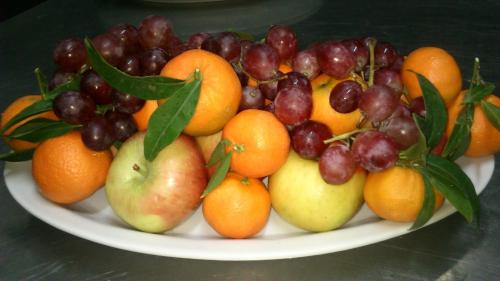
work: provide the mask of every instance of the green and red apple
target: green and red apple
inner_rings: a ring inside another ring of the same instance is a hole
[[[201,195],[207,184],[207,177],[204,158],[198,146],[192,137],[184,135],[179,136],[176,140],[162,150],[153,161],[146,160],[144,156],[144,133],[137,133],[126,141],[120,148],[113,161],[109,170],[105,188],[107,198],[114,212],[124,221],[135,228],[145,232],[160,233],[172,229],[191,215],[201,203]]]
[[[296,226],[309,231],[319,232],[332,230],[341,226],[350,220],[359,210],[363,202],[363,189],[366,177],[365,171],[359,169],[350,180],[343,184],[339,185],[332,185],[325,182],[320,175],[317,161],[303,159],[298,154],[291,150],[285,163],[278,171],[269,178],[269,189],[274,210],[286,221]]]

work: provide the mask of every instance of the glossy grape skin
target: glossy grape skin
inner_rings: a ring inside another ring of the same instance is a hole
[[[251,76],[257,80],[269,80],[276,76],[278,70],[279,64],[279,57],[278,53],[275,49],[268,45],[259,43],[260,44],[254,44],[249,47],[244,54],[242,61],[242,65],[245,71]]]
[[[273,25],[267,32],[265,39],[266,43],[272,47],[277,50],[281,63],[286,63],[284,62],[290,61],[297,52],[297,39],[295,34],[288,26],[280,25]]]
[[[172,36],[168,42],[166,47],[165,50],[169,57],[172,58],[177,56],[185,51],[189,50],[187,43],[184,43],[181,39],[174,35],[175,36]]]
[[[95,115],[88,123],[84,124],[81,130],[81,135],[83,143],[89,148],[95,151],[101,151],[109,149],[115,140],[112,126],[109,120],[99,115]]]
[[[118,66],[122,61],[124,57],[125,53],[123,45],[119,38],[112,34],[108,33],[104,33],[96,36],[92,40],[93,45],[98,52],[107,62],[113,66]]]
[[[87,70],[82,76],[80,83],[80,90],[85,94],[89,95],[93,99],[96,104],[107,104],[111,103],[112,99],[113,88],[100,76],[96,72],[92,70]]]
[[[410,101],[410,104],[409,105],[410,111],[413,113],[417,114],[422,117],[426,117],[426,112],[425,103],[422,95]]]
[[[54,49],[53,54],[53,58],[54,62],[58,65],[60,70],[64,72],[78,72],[83,65],[87,62],[87,55],[83,40],[74,38],[69,38],[71,39],[66,39],[58,43]]]
[[[137,125],[133,119],[132,115],[116,111],[109,111],[105,113],[105,118],[112,124],[113,130],[114,135],[116,140],[123,142],[125,141],[136,132],[138,131]]]
[[[390,137],[391,137],[401,150],[408,148],[417,142],[419,138],[419,132],[414,120],[410,117],[402,116],[390,118],[378,129],[385,133]]]
[[[311,48],[299,52],[294,56],[292,65],[293,67],[293,71],[299,72],[303,74],[310,79],[312,79],[319,75],[320,71],[320,67],[316,51],[316,50]]]
[[[375,47],[374,52],[375,60],[375,64],[380,67],[386,67],[391,65],[395,62],[399,55],[397,51],[394,46],[389,43],[385,42],[378,42]]]
[[[357,167],[357,163],[352,152],[346,145],[345,145],[338,142],[334,143],[324,150],[318,162],[319,164],[319,171],[321,176],[326,183],[337,185],[342,184],[346,182],[353,176],[356,171]]]
[[[309,79],[304,75],[298,72],[290,72],[286,74],[285,75],[286,78],[278,80],[277,90],[279,90],[289,87],[295,87],[300,88],[305,92],[311,94],[312,94],[312,87]]]
[[[144,51],[140,57],[140,65],[142,70],[142,74],[146,76],[151,75],[158,75],[168,61],[169,58],[167,53],[163,49],[159,48],[153,48]]]
[[[283,124],[293,126],[297,125],[305,121],[310,118],[312,111],[312,95],[303,91],[302,89],[298,88],[288,87],[290,88],[285,88],[279,91],[274,101],[274,112],[276,116]]]
[[[48,84],[48,89],[51,90],[62,84],[64,84],[72,80],[75,76],[75,74],[70,72],[66,72],[56,71],[51,79]]]
[[[138,29],[139,35],[139,42],[141,46],[145,49],[157,48],[161,48],[166,49],[168,42],[174,35],[173,27],[171,22],[163,16],[150,15],[143,19]]]
[[[408,117],[412,118],[412,114],[409,108],[404,104],[400,102],[393,113],[391,115],[388,119],[396,117]]]
[[[202,44],[204,40],[211,36],[209,33],[201,32],[200,33],[196,33],[190,36],[187,42],[188,47],[191,49],[200,49]]]
[[[340,113],[349,113],[355,111],[358,107],[359,99],[363,92],[363,90],[360,84],[354,81],[350,80],[346,80],[339,83],[333,87],[330,93],[329,100],[330,106],[336,111]]]
[[[377,172],[394,166],[398,158],[399,151],[395,142],[388,136],[381,132],[371,130],[358,134],[352,144],[351,150],[357,162],[366,170],[370,172]]]
[[[278,82],[280,78],[281,80],[284,74],[280,71],[279,70],[276,76],[273,80],[273,81],[268,82],[259,84],[259,88],[264,95],[266,99],[273,101],[275,99],[278,92]]]
[[[135,76],[141,76],[142,72],[140,60],[140,56],[136,54],[132,54],[125,57],[123,61],[119,66],[118,68],[122,71],[130,75]]]
[[[355,64],[354,71],[358,72],[363,70],[363,68],[367,65],[369,58],[369,50],[363,41],[358,39],[347,39],[340,42],[353,54],[355,60]]]
[[[243,57],[244,57],[246,53],[250,48],[252,46],[255,44],[254,42],[246,39],[242,39],[244,40],[240,40],[240,49],[241,47],[240,56],[240,61],[241,61]]]
[[[220,50],[218,54],[230,62],[234,62],[239,60],[241,50],[240,39],[236,33],[232,32],[222,32],[216,35],[216,39],[220,47]]]
[[[361,96],[358,105],[360,109],[370,121],[375,122],[383,121],[389,117],[396,109],[399,103],[399,97],[394,93],[392,89],[386,86],[382,85],[374,85],[365,90]]]
[[[322,44],[318,46],[317,51],[319,63],[321,70],[328,75],[336,79],[343,79],[349,76],[349,75],[353,70],[355,66],[356,62],[354,57],[350,51],[340,42],[329,41]]]
[[[95,114],[96,106],[93,100],[88,96],[76,91],[67,91],[59,94],[53,101],[53,110],[57,117],[66,122],[70,124],[85,124],[93,118]]]
[[[395,60],[388,68],[397,72],[400,73],[401,71],[404,60],[404,56],[399,54]]]
[[[115,91],[112,96],[112,103],[114,108],[118,111],[124,113],[131,114],[136,112],[140,110],[143,106],[145,104],[145,100],[139,98],[131,95],[129,94],[122,93]]]
[[[403,89],[403,85],[399,72],[397,72],[391,69],[387,68],[381,68],[383,69],[378,69],[374,74],[374,84],[379,85],[384,85],[389,87],[393,89],[395,93],[399,95],[402,93]]]
[[[211,35],[203,41],[200,47],[201,47],[201,49],[208,51],[215,54],[219,54],[221,52],[222,48],[216,37],[213,35]]]
[[[248,109],[263,109],[265,105],[265,98],[262,92],[257,88],[249,86],[247,86],[243,88],[242,92],[242,96],[239,107],[238,111],[242,111]]]
[[[126,54],[130,54],[139,51],[140,47],[139,40],[139,33],[136,27],[132,25],[127,23],[122,23],[124,24],[119,24],[115,25],[108,29],[108,33],[112,34],[119,39],[123,47]]]
[[[332,133],[328,126],[321,123],[309,120],[297,126],[292,130],[291,135],[291,143],[294,150],[296,152],[303,158],[308,159],[317,159],[323,152],[328,146],[324,141],[332,137]]]

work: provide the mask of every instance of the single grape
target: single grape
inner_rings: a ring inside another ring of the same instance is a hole
[[[422,117],[426,117],[426,112],[425,103],[423,97],[424,96],[420,96],[416,98],[415,98],[410,102],[409,107],[411,112],[419,115]]]
[[[60,70],[66,72],[78,72],[83,65],[87,62],[87,55],[83,40],[79,39],[72,38],[61,41],[57,44],[53,52],[53,58],[54,62],[58,65]]]
[[[233,68],[233,69],[237,75],[241,85],[243,87],[247,86],[249,78],[248,77],[242,70],[240,66],[239,65],[235,63],[231,63],[231,65]]]
[[[240,56],[240,62],[243,57],[244,57],[246,53],[250,48],[252,46],[255,44],[254,42],[249,40],[243,39],[244,40],[240,40],[240,49],[241,47]]]
[[[329,98],[330,106],[336,111],[340,113],[349,113],[355,111],[358,107],[359,99],[363,92],[363,90],[360,84],[354,81],[350,80],[346,80],[339,83],[331,90]]]
[[[348,181],[354,174],[357,168],[357,163],[351,150],[345,145],[339,142],[335,142],[323,151],[319,160],[319,171],[321,176],[326,183],[337,185],[342,184]]]
[[[307,49],[296,53],[293,59],[293,70],[300,73],[304,74],[307,78],[312,79],[319,75],[320,71],[320,68],[318,59],[317,54],[315,49]]]
[[[221,56],[225,59],[230,62],[235,62],[239,60],[241,50],[240,39],[236,33],[232,32],[222,32],[216,35],[216,39],[220,47],[220,51],[217,54]]]
[[[109,120],[100,115],[96,115],[87,123],[82,126],[81,135],[83,143],[89,148],[96,151],[101,151],[109,149],[115,140],[114,137],[112,124],[109,121]]]
[[[247,86],[243,88],[242,92],[242,96],[239,107],[239,111],[245,110],[248,109],[263,109],[265,105],[265,98],[262,92],[257,88],[249,86]]]
[[[280,60],[280,62],[284,63],[290,61],[297,52],[297,39],[295,34],[288,26],[280,25],[274,25],[268,30],[265,38],[265,42],[275,49],[277,50]]]
[[[112,34],[119,39],[123,46],[125,54],[131,54],[136,52],[140,49],[139,40],[139,35],[138,31],[136,27],[127,23],[119,24],[115,25],[108,29],[108,33]]]
[[[138,29],[139,35],[139,42],[141,46],[145,49],[158,48],[167,48],[168,41],[174,36],[173,26],[169,20],[162,16],[150,15],[143,19]]]
[[[394,62],[388,67],[388,68],[397,72],[400,73],[401,71],[404,60],[404,56],[402,55],[398,55]]]
[[[222,50],[222,48],[216,37],[217,36],[211,35],[203,41],[201,45],[201,49],[208,51],[215,54],[219,54]]]
[[[353,70],[356,64],[355,58],[349,50],[340,42],[329,41],[320,45],[317,50],[318,58],[320,67],[323,72],[332,77],[336,79],[343,79],[349,76],[349,75]]]
[[[410,109],[404,104],[400,102],[393,113],[391,115],[388,119],[398,117],[408,117],[412,118],[412,115]]]
[[[298,72],[290,72],[286,74],[285,73],[285,78],[278,81],[277,89],[278,91],[285,88],[290,87],[295,87],[300,88],[305,92],[309,94],[312,94],[312,87],[309,79],[304,75]]]
[[[151,48],[153,49],[148,49],[143,52],[140,57],[140,65],[142,70],[142,74],[146,76],[151,75],[158,75],[161,71],[167,62],[169,58],[167,54],[163,49],[159,48]]]
[[[70,72],[66,72],[56,71],[51,79],[48,84],[48,89],[51,90],[62,84],[66,83],[72,80],[75,76],[75,74]]]
[[[84,95],[80,92],[76,91],[66,91],[68,92],[63,92],[56,96],[53,102],[53,110],[57,117],[70,124],[85,124],[93,118],[95,114],[96,106],[93,100],[88,96]]]
[[[390,43],[384,42],[378,42],[375,47],[374,54],[375,60],[375,64],[380,67],[385,67],[389,66],[395,62],[399,55],[396,49]]]
[[[112,34],[108,33],[104,33],[96,36],[92,40],[93,45],[103,58],[110,64],[114,66],[118,66],[122,61],[125,54],[123,45],[119,38]]]
[[[418,128],[414,121],[411,117],[399,116],[400,117],[389,118],[379,129],[380,131],[385,133],[394,140],[397,145],[399,149],[403,150],[409,147],[418,142],[419,136]]]
[[[266,99],[273,101],[275,99],[278,92],[278,82],[281,77],[283,77],[283,73],[280,71],[278,71],[276,76],[272,81],[264,83],[259,84],[259,88],[264,95]]]
[[[368,48],[362,40],[358,39],[347,39],[340,42],[353,54],[355,60],[355,64],[354,71],[358,72],[362,71],[365,66],[368,62],[369,58],[369,50]]]
[[[100,76],[96,72],[92,70],[87,70],[82,76],[80,83],[80,90],[85,94],[89,95],[93,99],[96,104],[107,104],[111,103],[112,99],[113,88]]]
[[[125,57],[123,61],[119,66],[118,68],[122,71],[130,75],[135,76],[141,76],[142,74],[140,59],[140,56],[136,54],[132,54]]]
[[[312,95],[303,91],[301,88],[285,88],[279,91],[274,101],[274,112],[276,116],[283,124],[288,125],[294,126],[299,124],[305,121],[310,118],[312,111]]]
[[[122,93],[115,91],[112,96],[112,103],[114,108],[118,111],[124,113],[131,114],[136,112],[140,110],[143,106],[145,102],[145,100],[139,98],[131,95],[129,94]]]
[[[187,44],[187,43],[182,42],[182,40],[176,36],[172,36],[170,40],[168,41],[167,46],[165,50],[167,52],[168,56],[172,58],[177,56],[185,51],[187,51],[189,48]]]
[[[374,76],[374,84],[379,85],[384,85],[389,87],[393,89],[396,94],[398,95],[402,94],[403,89],[403,85],[399,72],[397,72],[391,69],[387,68],[382,68],[375,71]]]
[[[190,36],[187,43],[189,48],[192,49],[200,49],[202,44],[204,40],[211,36],[209,33],[201,32],[199,33],[197,33]]]
[[[373,85],[366,90],[361,96],[358,105],[360,109],[370,121],[375,122],[383,121],[389,117],[396,109],[399,103],[399,97],[394,93],[392,89],[386,86],[382,85]]]
[[[106,111],[105,117],[112,125],[113,129],[113,133],[116,140],[123,142],[125,141],[136,132],[138,131],[137,125],[133,119],[132,115],[116,111]]]
[[[377,172],[394,166],[398,158],[399,151],[394,141],[388,136],[385,133],[377,131],[368,131],[358,134],[352,144],[351,150],[357,162],[366,170],[370,172]]]
[[[279,64],[279,56],[277,51],[273,48],[266,44],[261,43],[250,46],[249,48],[244,54],[242,61],[242,65],[245,71],[251,76],[257,80],[269,80],[276,76],[278,70]]]
[[[324,141],[332,137],[332,133],[328,126],[318,122],[309,120],[293,128],[291,135],[291,143],[294,150],[296,152],[303,158],[308,159],[317,159],[323,152],[328,146]]]

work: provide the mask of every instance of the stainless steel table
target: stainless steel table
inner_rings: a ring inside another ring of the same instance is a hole
[[[47,72],[53,71],[52,50],[58,40],[69,37],[92,36],[119,22],[138,23],[147,14],[161,14],[173,20],[177,34],[184,38],[197,31],[215,31],[231,29],[249,32],[261,36],[270,24],[282,23],[291,25],[297,33],[302,47],[319,40],[364,36],[373,36],[393,43],[403,54],[423,45],[436,45],[448,50],[457,58],[466,79],[470,76],[473,57],[480,56],[482,63],[482,74],[485,79],[500,86],[500,3],[496,1],[323,1],[319,0],[301,1],[292,0],[230,1],[195,4],[159,4],[136,1],[96,1],[50,0],[0,24],[0,106],[2,110],[16,97],[37,91],[32,69],[39,65]],[[467,224],[461,216],[455,214],[438,223],[412,233],[383,242],[351,250],[318,256],[284,260],[245,262],[202,261],[151,256],[107,247],[67,234],[35,218],[19,206],[9,194],[2,179],[0,190],[0,280],[500,280],[500,204],[500,179],[499,156],[494,176],[481,196],[482,225],[478,228]],[[2,144],[2,152],[8,149]]]

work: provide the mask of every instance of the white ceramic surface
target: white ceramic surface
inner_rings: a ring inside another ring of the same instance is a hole
[[[131,229],[114,214],[108,204],[102,189],[86,200],[73,205],[64,207],[49,202],[39,194],[31,175],[31,161],[21,163],[6,163],[4,173],[6,185],[16,201],[30,213],[49,224],[64,231],[100,244],[136,252],[162,256],[214,260],[259,260],[289,258],[315,255],[345,250],[371,244],[408,233],[410,223],[398,223],[380,220],[364,205],[355,217],[340,229],[322,233],[308,233],[294,227],[283,221],[276,213],[272,212],[269,222],[263,231],[255,238],[242,240],[221,239],[204,221],[200,207],[196,213],[172,231],[162,234],[148,234]],[[490,156],[482,158],[461,158],[458,162],[473,182],[478,194],[485,188],[494,171],[494,157]],[[449,203],[445,203],[427,224],[436,222],[448,216],[456,211]]]

